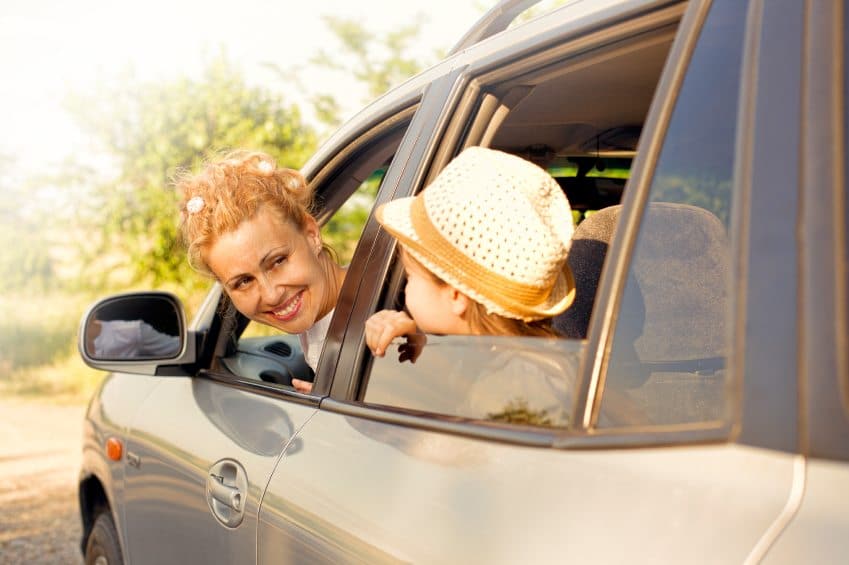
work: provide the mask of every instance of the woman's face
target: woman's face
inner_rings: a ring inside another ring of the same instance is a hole
[[[237,310],[249,318],[292,334],[303,333],[332,309],[336,301],[332,293],[335,286],[328,278],[330,274],[321,266],[322,245],[318,225],[310,217],[301,231],[291,222],[282,220],[270,209],[262,207],[254,217],[241,223],[236,230],[222,234],[206,249],[205,260],[228,294]]]

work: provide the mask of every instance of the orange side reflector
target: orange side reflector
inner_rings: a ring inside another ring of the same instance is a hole
[[[122,457],[123,451],[123,447],[122,442],[118,439],[114,437],[109,437],[106,442],[106,453],[108,458],[114,461],[120,461]]]

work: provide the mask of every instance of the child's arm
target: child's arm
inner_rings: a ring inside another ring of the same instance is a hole
[[[384,356],[386,349],[395,337],[415,335],[417,328],[415,323],[406,313],[389,310],[383,310],[372,315],[366,322],[366,341],[373,354],[380,357]],[[292,384],[296,391],[307,394],[311,392],[313,383],[292,378]],[[416,352],[412,351],[407,353],[403,360],[408,359],[412,361],[418,356]]]
[[[380,357],[384,356],[387,348],[394,338],[404,336],[409,336],[417,333],[416,323],[406,313],[392,310],[383,310],[373,314],[365,323],[366,337],[366,342],[373,355]]]

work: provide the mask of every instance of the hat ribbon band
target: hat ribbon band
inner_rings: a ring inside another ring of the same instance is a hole
[[[448,241],[431,222],[425,206],[423,192],[413,199],[410,211],[413,228],[421,240],[421,245],[414,245],[417,250],[459,277],[465,285],[476,290],[502,306],[513,308],[518,304],[530,306],[541,304],[548,298],[557,276],[556,270],[549,281],[541,287],[521,283],[494,272],[472,260]]]

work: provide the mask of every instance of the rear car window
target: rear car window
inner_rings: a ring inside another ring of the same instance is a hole
[[[618,315],[597,422],[598,427],[673,425],[724,420],[729,409],[728,376],[725,363],[729,347],[728,319],[731,258],[728,230],[732,197],[736,131],[742,55],[747,5],[736,0],[719,0],[714,2],[703,28],[675,106],[655,172]]]

